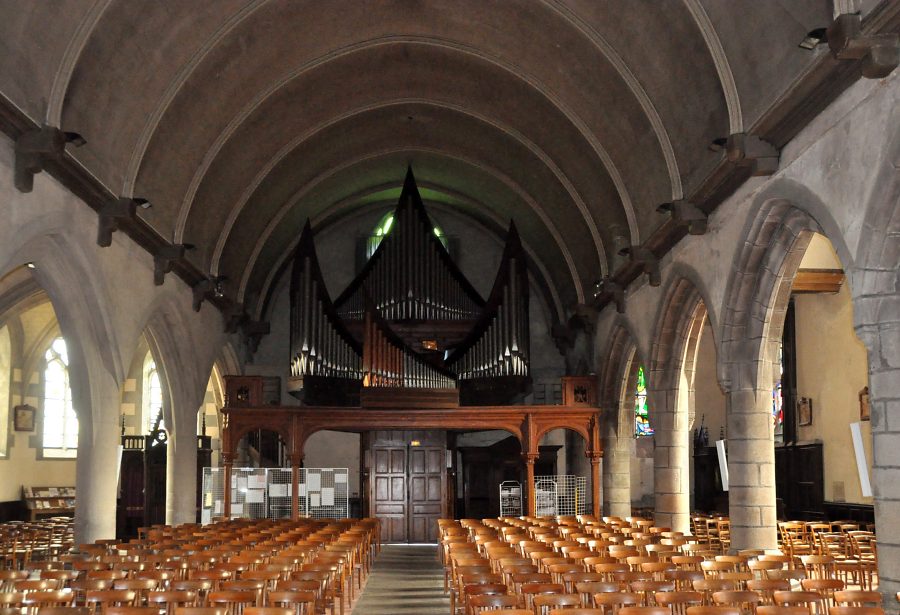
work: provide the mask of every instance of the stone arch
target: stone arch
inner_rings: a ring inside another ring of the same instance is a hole
[[[599,398],[602,411],[603,471],[603,514],[607,516],[627,517],[631,515],[631,461],[634,433],[632,408],[628,402],[627,393],[628,375],[637,352],[637,344],[627,322],[622,318],[614,326],[601,372]]]
[[[76,485],[79,495],[76,501],[75,524],[76,541],[81,543],[115,536],[116,475],[108,470],[117,464],[119,397],[119,385],[124,378],[125,370],[109,310],[111,305],[102,277],[91,255],[65,234],[67,230],[57,227],[60,217],[41,216],[19,230],[0,255],[0,272],[5,274],[27,262],[34,263],[33,277],[49,297],[67,345],[73,404],[79,420],[79,439],[76,466]]]
[[[677,275],[670,281],[661,302],[651,346],[647,380],[654,431],[654,483],[656,524],[687,532],[690,528],[690,498],[689,432],[693,414],[693,377],[696,354],[708,304],[695,284],[685,276]]]
[[[782,179],[773,182],[754,199],[751,209],[757,213],[749,218],[745,227],[745,244],[737,251],[725,292],[718,371],[728,397],[727,412],[729,491],[732,548],[776,548],[778,543],[775,494],[774,435],[771,407],[773,376],[788,303],[794,278],[813,233],[820,232],[829,238],[845,267],[852,266],[851,256],[840,228],[820,198],[806,187],[793,181]]]

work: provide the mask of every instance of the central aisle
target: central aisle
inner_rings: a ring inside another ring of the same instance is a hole
[[[443,591],[443,571],[437,559],[437,545],[384,545],[373,567],[361,596],[354,606],[352,611],[357,615],[393,615],[406,613],[420,615],[447,615],[449,611],[449,598]]]

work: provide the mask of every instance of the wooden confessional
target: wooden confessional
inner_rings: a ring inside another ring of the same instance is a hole
[[[586,454],[591,459],[595,511],[599,508],[599,415],[593,377],[563,379],[563,405],[520,405],[531,388],[527,260],[514,224],[510,225],[499,270],[488,299],[482,298],[456,266],[434,230],[409,169],[390,227],[361,271],[335,301],[330,298],[318,262],[310,222],[304,226],[294,258],[290,288],[291,374],[288,390],[304,405],[287,407],[262,404],[262,379],[258,377],[226,376],[222,461],[227,473],[233,465],[238,444],[244,435],[263,428],[278,433],[288,451],[291,468],[300,469],[305,440],[320,429],[361,432],[363,513],[383,519],[384,541],[434,541],[437,518],[456,514],[454,433],[469,431],[503,429],[518,441],[528,505],[534,507],[533,479],[541,437],[554,428],[569,428],[584,437]],[[292,514],[298,515],[297,475],[294,471]],[[225,515],[230,514],[230,481],[225,481]]]
[[[120,472],[119,496],[117,502],[117,537],[121,539],[137,537],[138,528],[166,522],[167,451],[168,443],[167,432],[157,427],[147,436],[121,435],[122,454]],[[199,520],[203,468],[211,465],[211,437],[199,434],[197,454],[197,507]]]

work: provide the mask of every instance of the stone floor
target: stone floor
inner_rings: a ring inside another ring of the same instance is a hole
[[[443,591],[443,571],[437,559],[436,545],[384,545],[376,560],[363,592],[352,608],[353,615],[397,615],[401,614],[432,615],[447,615],[449,611],[449,598]]]

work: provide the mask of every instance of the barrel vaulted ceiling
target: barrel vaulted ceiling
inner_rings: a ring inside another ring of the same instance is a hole
[[[618,265],[620,247],[641,244],[667,219],[655,209],[694,190],[724,156],[709,143],[752,126],[808,68],[817,54],[797,48],[805,33],[831,22],[830,2],[823,0],[208,0],[53,0],[36,2],[0,1],[0,93],[35,122],[81,133],[88,144],[68,152],[113,194],[147,198],[153,206],[138,215],[168,242],[195,244],[186,258],[202,272],[228,276],[228,293],[241,303],[259,305],[294,245],[306,217],[321,227],[397,192],[411,163],[428,201],[466,213],[500,231],[512,217],[548,285],[567,307],[587,299],[595,282]]]

